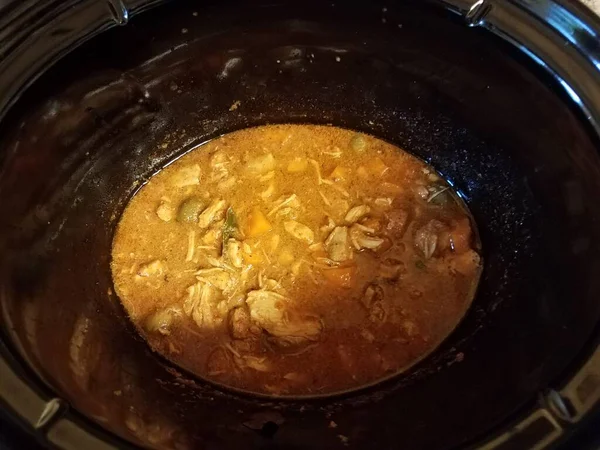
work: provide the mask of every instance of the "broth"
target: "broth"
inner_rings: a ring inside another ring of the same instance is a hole
[[[155,350],[198,376],[234,388],[271,395],[319,395],[338,392],[369,384],[402,371],[430,353],[457,325],[470,305],[481,270],[477,232],[467,208],[432,168],[397,147],[370,136],[330,126],[296,125],[270,125],[233,132],[194,149],[153,176],[130,201],[121,218],[114,237],[111,268],[116,292],[137,329]]]

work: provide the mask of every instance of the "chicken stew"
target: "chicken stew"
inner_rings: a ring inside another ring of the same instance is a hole
[[[237,131],[213,140],[187,153],[151,178],[131,199],[121,218],[114,236],[111,267],[115,289],[132,322],[154,350],[200,377],[228,387],[269,395],[324,395],[367,385],[401,372],[432,352],[455,328],[470,306],[481,270],[480,248],[474,223],[463,202],[430,166],[396,147],[371,136],[329,126],[299,125],[270,125]]]

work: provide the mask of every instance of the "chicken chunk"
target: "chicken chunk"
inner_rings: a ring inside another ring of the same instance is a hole
[[[250,313],[246,306],[242,306],[232,310],[229,314],[229,329],[231,336],[235,339],[247,339],[260,333],[260,330],[252,323]]]
[[[326,249],[330,259],[337,262],[343,262],[353,258],[353,252],[349,242],[348,229],[347,227],[335,227],[325,242]]]
[[[200,228],[205,229],[209,227],[213,222],[220,220],[224,217],[227,207],[227,203],[223,200],[215,200],[198,216],[198,224]]]
[[[219,151],[212,155],[210,159],[211,173],[211,181],[216,182],[224,180],[229,174],[227,167],[230,164],[225,153]]]
[[[386,241],[382,238],[378,237],[367,234],[364,230],[365,227],[361,227],[360,225],[353,225],[350,229],[350,238],[353,246],[359,251],[366,249],[374,250],[378,250]]]
[[[274,170],[275,166],[275,160],[272,153],[258,156],[252,159],[247,163],[246,168],[248,172],[254,175],[260,175]]]
[[[308,244],[312,244],[314,240],[314,232],[310,228],[303,224],[295,221],[291,220],[284,222],[284,227],[287,232],[291,235],[297,239],[305,242]]]
[[[296,194],[292,194],[288,196],[282,196],[277,199],[273,204],[273,208],[268,212],[267,216],[271,216],[281,209],[285,207],[293,208],[295,209],[300,208],[300,202]]]
[[[220,297],[218,291],[208,283],[199,282],[187,288],[187,297],[184,302],[183,307],[183,311],[192,318],[198,327],[202,329],[213,329],[220,325],[222,320],[218,315],[216,306]]]
[[[227,257],[233,266],[239,268],[243,267],[242,248],[242,244],[236,239],[231,238],[227,240],[225,251]]]
[[[203,283],[207,283],[216,288],[223,291],[228,289],[233,281],[232,278],[232,274],[228,271],[222,268],[216,268],[202,269],[196,272],[197,279]]]
[[[239,368],[243,370],[249,368],[255,370],[259,372],[267,372],[271,370],[271,365],[266,357],[258,357],[247,355],[242,355],[238,356],[234,356],[234,361]]]
[[[145,327],[147,331],[152,332],[158,332],[164,335],[169,335],[171,331],[170,328],[173,322],[179,317],[180,317],[182,312],[180,308],[174,307],[170,307],[160,310],[149,316],[146,322]]]
[[[201,170],[198,164],[193,165],[184,167],[180,169],[174,174],[172,179],[175,186],[180,187],[184,187],[194,185],[198,185],[200,181]]]
[[[170,202],[166,201],[162,201],[157,208],[156,213],[160,220],[165,222],[169,222],[173,219],[174,215],[174,209]]]
[[[157,259],[144,264],[141,264],[136,274],[141,277],[146,277],[159,276],[163,275],[164,271],[164,267],[163,262]]]
[[[386,214],[387,221],[386,230],[391,237],[398,239],[402,238],[406,229],[408,222],[409,216],[408,212],[402,209],[394,209]]]
[[[353,207],[349,210],[345,217],[346,222],[351,224],[357,222],[365,216],[370,213],[370,207],[366,205],[361,205]]]
[[[285,296],[266,290],[255,290],[248,293],[246,302],[249,308],[251,317],[258,325],[275,338],[275,342],[283,346],[295,346],[317,341],[322,330],[322,324],[318,319],[311,317],[296,317],[289,309],[288,300]]]

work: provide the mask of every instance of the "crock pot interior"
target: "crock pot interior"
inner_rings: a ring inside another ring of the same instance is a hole
[[[132,20],[128,26],[106,32],[70,54],[32,86],[3,123],[0,183],[3,312],[12,344],[48,384],[85,416],[134,443],[181,448],[259,448],[268,440],[284,448],[333,448],[346,446],[382,448],[447,448],[476,440],[531,401],[567,370],[591,333],[600,315],[598,234],[600,175],[598,143],[553,83],[505,45],[481,31],[467,28],[439,9],[410,3],[384,8],[374,3],[357,7],[326,3],[198,6],[182,2],[161,7]],[[332,124],[363,131],[395,143],[435,166],[464,197],[479,224],[486,265],[474,305],[457,330],[432,356],[396,379],[347,396],[310,400],[284,400],[238,395],[189,376],[151,352],[128,323],[112,290],[109,266],[112,233],[124,206],[137,187],[174,157],[215,136],[248,126],[284,122]]]

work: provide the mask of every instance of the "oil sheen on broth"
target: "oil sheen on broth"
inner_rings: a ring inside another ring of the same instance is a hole
[[[305,125],[273,125],[242,130],[218,138],[186,154],[150,179],[126,206],[113,240],[112,271],[115,288],[130,318],[150,345],[175,363],[208,380],[231,387],[270,395],[317,395],[337,392],[368,384],[402,371],[432,351],[455,327],[470,305],[480,272],[479,246],[471,217],[461,201],[431,167],[396,147],[367,135],[333,127]]]

